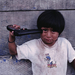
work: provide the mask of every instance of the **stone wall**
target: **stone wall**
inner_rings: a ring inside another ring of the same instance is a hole
[[[15,24],[19,25],[24,28],[33,29],[34,27],[34,29],[38,28],[36,26],[37,19],[40,13],[41,13],[45,10],[52,9],[56,9],[60,11],[63,15],[65,19],[66,25],[65,29],[61,35],[61,36],[66,38],[71,42],[73,47],[75,48],[75,24],[74,26],[75,22],[75,0],[0,0],[0,50],[1,62],[0,64],[3,65],[4,65],[4,64],[9,66],[9,67],[14,64],[11,63],[13,60],[13,62],[17,60],[15,59],[16,60],[12,59],[11,59],[12,61],[9,61],[7,60],[11,58],[7,56],[11,55],[9,53],[8,44],[8,40],[9,32],[6,28],[7,25],[11,24]],[[27,64],[27,60],[25,61],[20,61],[18,66],[18,64],[14,65],[17,66],[12,68],[13,69],[15,68],[16,70],[14,71],[15,75],[21,75],[20,73],[18,73],[17,69],[19,65],[21,65],[21,69],[23,68],[23,70],[19,70],[21,73],[22,71],[22,75],[29,75],[31,74],[28,74],[25,70],[29,69],[29,67],[31,67],[31,65]],[[39,34],[35,34],[31,35],[32,34],[28,35],[20,36],[16,37],[16,42],[17,44],[21,44],[27,41],[35,38],[39,38]],[[12,75],[13,71],[10,68],[10,70],[6,67],[1,66],[1,72],[0,71],[1,75],[7,75],[5,74],[6,72],[7,74],[8,70],[11,71],[12,71],[11,73],[8,73],[8,74]],[[67,75],[73,75],[75,74],[74,70],[69,63],[68,68],[68,70]],[[27,69],[24,69],[23,65],[25,64],[25,65],[30,65],[28,66],[27,67]],[[7,69],[7,71],[5,71],[5,73],[3,72],[2,71],[4,70]],[[29,61],[28,61],[28,62],[32,63]],[[4,61],[5,63],[2,62]],[[5,59],[5,61],[3,60]],[[22,62],[22,64],[20,63]],[[17,74],[16,72],[17,70]],[[5,58],[4,57],[5,55]],[[9,63],[11,64],[8,64]]]

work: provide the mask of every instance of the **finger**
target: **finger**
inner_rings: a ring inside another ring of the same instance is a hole
[[[14,31],[11,31],[13,32],[9,32],[12,34],[14,34]]]
[[[27,30],[27,28],[22,28],[22,30]]]
[[[13,32],[9,32],[10,36],[14,36],[14,32],[12,31]]]
[[[19,26],[15,24],[12,26],[16,29],[20,29],[20,26]]]
[[[14,31],[13,31],[9,33],[12,35],[14,35]]]
[[[13,26],[14,27],[16,27],[15,23]]]
[[[22,29],[25,30],[25,28]]]

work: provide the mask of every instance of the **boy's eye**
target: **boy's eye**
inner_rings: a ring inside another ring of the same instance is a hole
[[[52,30],[52,32],[56,32],[54,31]]]
[[[43,32],[47,32],[49,30],[45,29],[42,29]]]
[[[43,29],[43,31],[47,31],[47,29]]]
[[[54,34],[56,31],[52,31],[54,30],[50,31]]]

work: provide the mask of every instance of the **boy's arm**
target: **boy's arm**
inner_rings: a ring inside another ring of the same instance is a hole
[[[75,58],[72,62],[72,66],[74,67],[75,70]]]
[[[10,32],[9,31],[9,36],[8,43],[9,51],[11,55],[17,55],[17,53],[15,41],[15,37],[14,33],[13,35],[14,31]],[[17,25],[13,25],[13,26],[15,29],[19,29],[21,27]]]
[[[9,36],[8,43],[9,51],[11,55],[17,55],[17,53],[15,41],[15,37],[12,32],[9,32]],[[13,36],[12,37],[12,35],[13,35]]]

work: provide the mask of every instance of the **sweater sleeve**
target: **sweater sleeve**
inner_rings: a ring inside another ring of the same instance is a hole
[[[23,59],[27,59],[31,60],[32,58],[35,54],[37,49],[35,48],[37,48],[36,43],[37,43],[36,40],[33,40],[26,42],[23,44],[19,46],[18,44],[17,47],[17,53],[16,57],[18,60]]]
[[[28,53],[30,50],[30,49],[27,44],[21,44],[23,45],[18,46],[20,45],[17,45],[17,53],[16,57],[18,60],[23,59],[28,59]]]
[[[72,46],[70,42],[68,40],[67,46],[67,50],[68,60],[70,64],[75,58],[75,51]]]

